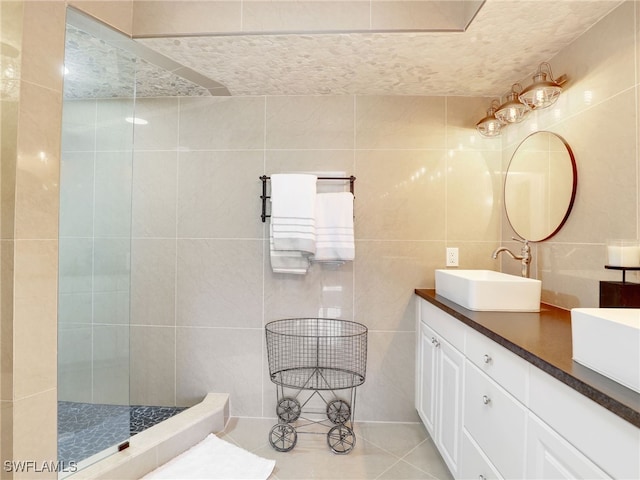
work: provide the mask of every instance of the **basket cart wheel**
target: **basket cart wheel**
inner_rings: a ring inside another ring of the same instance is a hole
[[[332,451],[337,454],[347,454],[354,448],[356,440],[355,434],[352,429],[344,425],[336,425],[330,429],[327,435],[327,442]]]
[[[274,449],[280,452],[287,452],[293,449],[297,441],[297,433],[294,427],[285,423],[278,423],[272,427],[269,436],[269,442]]]
[[[330,421],[335,424],[338,425],[346,423],[349,419],[351,413],[349,404],[343,400],[333,400],[327,404],[326,411],[327,416]]]
[[[278,418],[283,421],[287,423],[293,422],[299,418],[301,413],[301,404],[294,398],[286,397],[281,399],[278,403],[276,410]]]

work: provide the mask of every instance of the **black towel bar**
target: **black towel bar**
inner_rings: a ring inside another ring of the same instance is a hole
[[[262,194],[260,197],[262,201],[262,210],[261,217],[263,224],[267,218],[271,216],[266,214],[266,200],[270,198],[267,194],[267,180],[271,180],[269,176],[264,175],[259,177],[262,182]],[[317,177],[317,180],[338,180],[349,181],[350,185],[350,192],[354,195],[354,183],[356,179],[356,176],[342,177],[336,177],[328,176],[326,177]]]

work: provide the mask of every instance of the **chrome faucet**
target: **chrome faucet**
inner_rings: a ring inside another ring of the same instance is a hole
[[[516,255],[509,250],[508,248],[504,247],[500,247],[495,250],[492,254],[492,259],[497,259],[498,255],[503,252],[507,253],[512,259],[521,261],[521,276],[529,279],[530,271],[531,255],[531,251],[528,240],[522,240],[513,236],[512,239],[522,243],[521,255]]]

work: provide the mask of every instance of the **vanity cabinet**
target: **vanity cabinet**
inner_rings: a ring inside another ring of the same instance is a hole
[[[461,346],[464,338],[463,324],[449,325],[444,313],[429,304],[419,304],[418,329],[416,383],[416,408],[424,424],[453,475],[457,476],[461,447],[462,419],[462,394],[464,357],[460,350],[453,345],[459,342]]]
[[[484,335],[420,297],[418,301],[416,387],[416,409],[454,477],[466,479],[563,479],[640,478],[640,429],[629,423]]]

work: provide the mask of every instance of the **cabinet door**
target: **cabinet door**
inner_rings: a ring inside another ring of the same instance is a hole
[[[464,479],[491,480],[501,480],[502,478],[495,468],[480,449],[471,438],[467,432],[463,432],[462,437],[462,449],[461,460],[459,464],[459,474],[457,478]]]
[[[460,455],[462,426],[462,393],[464,356],[441,337],[437,342],[436,347],[438,351],[437,392],[438,392],[437,413],[436,444],[440,446],[440,451],[452,474],[457,477],[458,464]]]
[[[539,369],[532,368],[530,378],[529,409],[556,432],[613,478],[628,479],[640,479],[640,462],[637,457],[640,450],[640,429],[619,417],[578,392]]]
[[[536,416],[530,413],[528,427],[526,473],[527,478],[538,480],[559,479],[575,480],[580,479],[604,479],[610,477],[585,456],[544,423]]]
[[[418,380],[418,404],[416,405],[419,415],[432,438],[435,438],[436,398],[437,354],[437,342],[435,332],[420,321],[419,344],[419,355],[417,367],[419,371]]]

